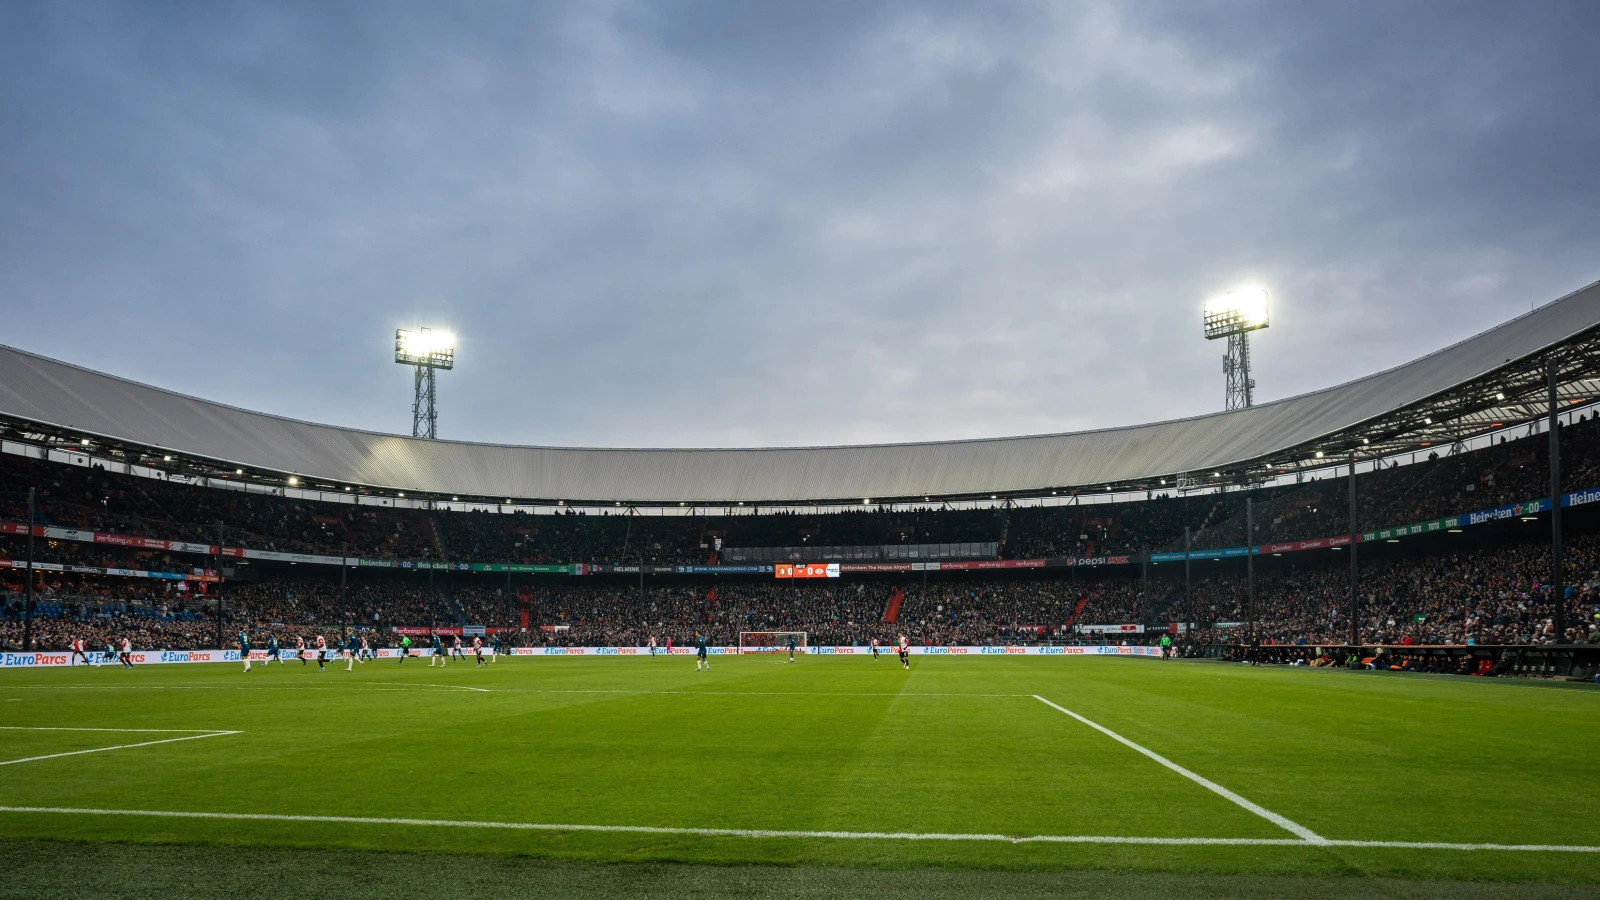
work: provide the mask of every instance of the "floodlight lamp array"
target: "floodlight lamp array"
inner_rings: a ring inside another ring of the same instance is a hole
[[[397,329],[395,343],[395,363],[447,370],[453,369],[455,343],[455,336],[450,332],[435,332],[428,328],[414,329]]]
[[[1208,340],[1228,337],[1266,328],[1270,326],[1270,314],[1267,291],[1259,288],[1243,288],[1206,302],[1203,311],[1205,336]]]

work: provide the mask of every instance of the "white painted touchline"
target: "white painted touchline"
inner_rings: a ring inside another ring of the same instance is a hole
[[[63,757],[104,752],[141,747],[220,736],[240,734],[240,731],[216,731],[171,738],[105,747],[43,755],[10,760],[0,760],[0,766],[4,766]]]
[[[86,815],[221,820],[383,825],[564,832],[628,833],[747,838],[995,842],[1013,843],[1102,844],[1169,846],[1257,846],[1320,849],[1330,847],[1532,852],[1600,853],[1600,846],[1343,840],[1332,839],[1208,838],[972,834],[950,833],[818,831],[528,823],[405,818],[79,808],[0,806],[0,813]]]
[[[1308,829],[1243,797],[1084,717],[1035,694],[1034,698],[1121,743],[1167,768],[1187,778],[1243,808],[1269,821],[1311,843],[1324,844],[1327,840]]]

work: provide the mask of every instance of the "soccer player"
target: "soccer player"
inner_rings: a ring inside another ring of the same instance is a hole
[[[108,638],[102,654],[102,662],[109,663],[116,659],[116,652],[110,639]]]
[[[904,634],[900,634],[898,640],[898,655],[904,669],[909,670],[909,643]]]
[[[697,671],[701,671],[702,667],[705,671],[709,671],[709,661],[707,657],[707,642],[705,636],[697,631],[696,636],[696,641]]]
[[[359,660],[364,667],[364,660],[360,659],[361,647],[355,634],[348,634],[346,639],[345,650],[345,654],[350,661],[346,671],[353,671],[353,667]]]
[[[657,650],[657,641],[655,636],[651,635],[648,640],[649,652],[652,659],[656,658]]]
[[[1160,640],[1161,654],[1163,659],[1168,659],[1172,658],[1172,642],[1169,634],[1162,634]]]
[[[442,667],[447,665],[448,659],[441,638],[437,633],[431,637],[433,654],[430,660],[430,668],[437,662]]]
[[[492,642],[490,646],[491,652],[489,662],[491,663],[497,660],[502,651],[502,641],[500,636],[497,632],[492,638]]]
[[[244,672],[251,672],[251,647],[247,630],[241,630],[238,636],[238,641]]]
[[[409,655],[410,649],[412,643],[409,636],[402,636],[399,649],[399,660],[398,664],[403,664],[405,658]]]
[[[280,655],[280,646],[276,634],[269,635],[267,655],[266,659],[263,663],[264,667],[272,661],[280,661],[280,666],[284,665]]]
[[[124,637],[121,644],[120,659],[122,666],[131,670],[134,666],[131,656],[133,651],[130,638]]]
[[[456,659],[464,662],[464,658],[463,646],[460,634],[453,636],[452,645],[452,653]]]
[[[788,662],[790,663],[794,662],[795,658],[796,644],[796,637],[791,633],[788,637],[788,641],[787,645],[789,657]]]
[[[315,650],[316,660],[318,664],[319,672],[326,672],[324,665],[327,654],[327,643],[325,637],[320,633],[316,636],[315,643]]]
[[[670,636],[666,638],[665,645],[665,651],[669,658],[672,651],[672,640]]]
[[[89,659],[85,651],[85,641],[81,638],[75,638],[71,643],[71,656],[69,660],[69,664],[76,665],[81,657],[83,664],[88,664]]]
[[[872,658],[876,661],[879,657],[879,640],[875,637],[871,639],[871,650]]]
[[[361,656],[372,659],[376,659],[375,655],[370,646],[367,638],[362,636],[360,643]]]
[[[480,636],[474,636],[472,644],[476,659],[476,667],[480,668],[484,665],[483,650],[483,642]]]
[[[305,656],[306,644],[302,635],[296,635],[295,657],[300,660],[304,667],[307,663]]]

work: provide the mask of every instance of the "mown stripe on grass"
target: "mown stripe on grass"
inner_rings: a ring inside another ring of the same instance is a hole
[[[1323,848],[1338,847],[1392,849],[1582,853],[1600,854],[1600,846],[1428,842],[1424,841],[1368,841],[1331,839],[1207,838],[1047,835],[1014,835],[946,833],[824,831],[706,828],[684,827],[530,823],[406,818],[152,810],[0,806],[0,813],[143,817],[224,820],[493,829],[532,831],[626,833],[745,838],[919,841],[952,841],[1026,843],[1150,845],[1159,846],[1253,846]]]

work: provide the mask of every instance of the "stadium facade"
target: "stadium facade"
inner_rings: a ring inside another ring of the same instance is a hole
[[[717,505],[887,502],[1035,497],[1052,494],[1159,490],[1179,486],[1240,484],[1328,465],[1354,454],[1371,457],[1451,444],[1547,416],[1551,366],[1562,405],[1592,402],[1600,393],[1600,287],[1599,282],[1466,340],[1404,365],[1332,388],[1240,410],[1152,424],[1062,434],[925,443],[757,449],[611,449],[522,446],[430,440],[297,421],[199,399],[0,346],[0,422],[13,440],[59,447],[92,446],[95,453],[178,474],[260,485],[434,499],[533,504]]]

